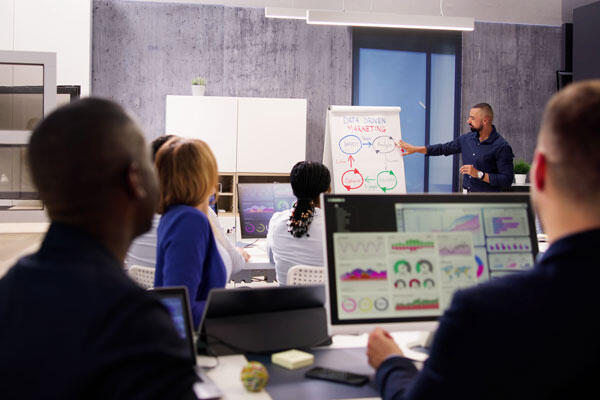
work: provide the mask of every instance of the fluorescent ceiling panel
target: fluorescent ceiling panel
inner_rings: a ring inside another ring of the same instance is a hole
[[[438,16],[414,15],[405,15],[390,13],[348,12],[317,10],[308,10],[307,15],[307,23],[310,24],[351,26],[372,27],[397,28],[420,29],[449,30],[470,31],[474,30],[474,18]]]
[[[299,19],[306,20],[307,11],[306,9],[298,8],[287,8],[269,7],[265,7],[265,17],[270,18],[295,19]]]

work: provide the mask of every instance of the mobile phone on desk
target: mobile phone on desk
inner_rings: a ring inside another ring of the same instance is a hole
[[[318,379],[326,380],[339,383],[352,385],[359,386],[363,385],[369,381],[369,377],[365,375],[357,374],[349,372],[332,369],[321,367],[314,367],[306,372],[305,375],[307,378]]]

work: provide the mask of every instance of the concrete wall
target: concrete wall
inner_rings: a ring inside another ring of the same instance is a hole
[[[540,121],[545,104],[552,94],[556,92],[556,80],[555,71],[561,68],[561,27],[486,23],[476,23],[474,32],[463,33],[462,98],[462,106],[461,122],[462,131],[468,131],[466,123],[471,105],[486,102],[492,105],[495,113],[494,123],[497,129],[510,143],[517,159],[524,159],[531,163]]]
[[[206,95],[221,96],[308,98],[307,145],[307,160],[318,160],[322,159],[325,112],[329,104],[347,105],[351,103],[351,31],[343,27],[310,26],[302,21],[265,19],[263,9],[175,4],[154,4],[131,2],[94,0],[93,9],[92,94],[114,99],[135,113],[145,128],[147,138],[151,139],[165,133],[165,95],[170,94],[191,94],[190,81],[194,76],[204,76],[207,80]]]
[[[183,3],[222,5],[233,7],[275,7],[309,9],[328,9],[326,10],[408,14],[415,15],[440,15],[466,17],[473,17],[478,21],[546,25],[553,25],[557,26],[561,24],[561,6],[564,1],[583,1],[581,0],[476,0],[133,0],[131,1]]]
[[[99,1],[94,2],[93,25],[93,94],[115,99],[136,113],[146,128],[149,140],[164,132],[165,98],[166,94],[190,94],[189,82],[192,76],[203,75],[208,79],[207,95],[234,96],[303,97],[308,98],[307,159],[320,160],[322,156],[325,111],[328,104],[351,104],[351,30],[340,27],[307,26],[303,21],[265,19],[260,9],[197,5]],[[476,23],[476,30],[463,34],[462,98],[461,131],[466,131],[466,117],[471,106],[479,102],[489,102],[496,111],[495,126],[509,140],[517,157],[531,161],[542,111],[546,101],[555,91],[555,71],[560,69],[561,27],[487,23]]]

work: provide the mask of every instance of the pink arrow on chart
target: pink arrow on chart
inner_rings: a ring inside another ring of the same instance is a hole
[[[351,156],[353,155],[350,155],[348,159],[348,160],[350,163],[350,168],[352,168],[352,162],[356,160]]]

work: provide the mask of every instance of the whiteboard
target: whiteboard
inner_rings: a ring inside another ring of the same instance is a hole
[[[236,171],[237,133],[237,98],[232,97],[176,96],[170,95],[166,98],[166,133],[188,138],[197,138],[205,141],[210,147],[216,157],[220,174],[226,172],[232,173]]]
[[[289,173],[296,162],[305,160],[306,154],[306,133],[307,103],[306,99],[258,98],[238,98],[237,172],[266,173]]]
[[[333,189],[334,193],[406,193],[405,173],[402,155],[394,143],[401,139],[400,118],[401,107],[330,106],[327,115],[323,161],[332,173]]]

